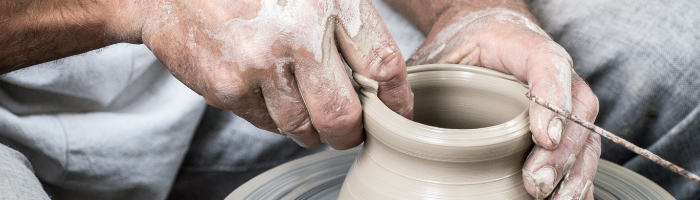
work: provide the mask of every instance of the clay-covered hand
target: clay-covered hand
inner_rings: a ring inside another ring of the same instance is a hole
[[[521,81],[528,84],[532,93],[568,110],[572,110],[574,114],[588,121],[594,121],[598,111],[598,101],[587,84],[573,71],[571,58],[565,50],[551,39],[534,21],[533,17],[525,9],[489,8],[477,10],[461,9],[457,6],[443,11],[429,30],[426,41],[408,61],[407,65],[414,65],[432,63],[448,63],[480,66],[513,75]],[[555,199],[576,199],[581,198],[592,199],[592,182],[595,176],[597,164],[600,154],[600,137],[579,126],[572,123],[531,101],[529,113],[531,131],[536,145],[525,162],[523,169],[523,178],[527,191],[533,196],[539,199],[552,195]]]
[[[335,149],[346,149],[359,145],[364,139],[361,104],[342,63],[343,58],[354,71],[379,82],[379,96],[391,109],[408,118],[412,115],[412,94],[406,78],[406,68],[399,50],[373,6],[368,0],[312,0],[308,1],[274,0],[251,1],[241,0],[148,0],[140,1],[148,7],[141,20],[142,40],[179,80],[204,97],[208,104],[219,108],[231,110],[257,127],[286,135],[305,147],[317,146],[324,140]]]

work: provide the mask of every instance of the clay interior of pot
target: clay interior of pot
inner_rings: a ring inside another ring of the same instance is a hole
[[[427,125],[443,128],[456,129],[472,129],[488,127],[504,123],[514,118],[527,109],[527,105],[524,105],[522,99],[517,99],[511,94],[506,94],[489,89],[494,87],[491,87],[487,84],[476,82],[469,84],[464,83],[460,84],[453,81],[435,81],[429,84],[421,84],[426,81],[416,80],[411,83],[414,94],[414,121]]]
[[[364,121],[367,137],[363,152],[357,159],[345,180],[338,199],[461,199],[465,198],[480,199],[532,199],[523,186],[521,171],[523,161],[532,142],[529,134],[527,113],[529,102],[524,96],[528,89],[512,77],[494,71],[476,67],[440,64],[434,65],[414,66],[408,69],[408,79],[414,93],[414,122],[404,118],[389,109],[377,97],[377,83],[355,73],[355,79],[363,86],[361,99],[363,103]]]
[[[516,81],[501,77],[485,76],[476,76],[469,72],[459,71],[428,71],[409,69],[410,73],[408,79],[414,93],[414,121],[425,125],[450,129],[475,129],[493,126],[507,122],[522,114],[528,107],[528,101],[521,96],[526,90]],[[422,68],[430,69],[431,65]],[[486,71],[483,73],[494,73]]]

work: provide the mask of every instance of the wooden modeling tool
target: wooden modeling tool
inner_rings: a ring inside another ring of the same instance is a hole
[[[699,176],[684,169],[670,162],[647,150],[639,147],[617,136],[616,135],[597,126],[592,123],[585,121],[567,111],[560,108],[528,92],[527,91],[526,97],[538,104],[592,131],[602,136],[611,140],[616,143],[658,164],[668,169],[693,181],[700,184],[700,178]]]

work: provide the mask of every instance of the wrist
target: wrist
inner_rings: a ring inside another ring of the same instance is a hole
[[[146,1],[121,0],[115,1],[106,0],[101,2],[101,6],[93,11],[100,13],[100,17],[104,26],[105,42],[108,44],[127,42],[125,43],[142,43],[141,35],[143,24],[143,14],[147,8]]]
[[[509,16],[529,22],[536,25],[537,24],[536,19],[530,12],[527,5],[524,1],[520,0],[491,1],[489,0],[478,1],[466,0],[454,0],[444,4],[445,8],[436,13],[430,24],[427,24],[428,30],[422,30],[426,33],[432,32],[436,29],[441,29],[448,25],[458,22],[463,23],[476,20],[476,19],[498,15],[505,16]]]
[[[473,34],[481,33],[484,31],[495,31],[501,27],[520,27],[525,28],[542,35],[548,37],[547,35],[536,23],[533,16],[528,12],[523,12],[523,10],[504,8],[505,7],[488,8],[475,10],[471,10],[457,7],[454,7],[447,10],[437,17],[429,32],[429,36],[436,34],[446,34],[451,36],[459,32]],[[463,32],[462,30],[470,30],[466,32]]]

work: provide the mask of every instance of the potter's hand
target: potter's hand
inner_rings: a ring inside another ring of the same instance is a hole
[[[598,111],[598,101],[587,84],[573,71],[571,58],[563,48],[550,39],[544,31],[537,26],[522,1],[476,1],[462,2],[410,0],[406,2],[397,1],[391,3],[408,17],[427,35],[426,41],[407,62],[408,65],[435,63],[463,64],[480,66],[513,75],[521,81],[529,84],[532,93],[568,110],[588,121],[594,121]],[[583,198],[592,199],[592,185],[600,152],[600,137],[573,123],[568,125],[567,120],[531,101],[529,112],[533,139],[537,144],[524,164],[523,177],[526,189],[534,197],[543,198],[551,195],[556,198]],[[437,11],[434,15],[429,15],[431,9]],[[413,11],[407,8],[420,8]],[[554,191],[559,182],[558,191]],[[411,17],[415,12],[418,16]]]
[[[364,139],[360,103],[342,64],[340,53],[354,71],[379,82],[379,96],[390,108],[407,117],[412,116],[412,97],[402,56],[376,11],[368,0],[313,0],[309,1],[275,0],[138,0],[97,1],[93,0],[28,0],[26,1],[0,1],[0,47],[0,73],[84,52],[119,42],[145,43],[178,79],[205,98],[208,103],[217,107],[231,110],[260,128],[285,134],[307,148],[320,144],[323,138],[335,149],[347,149],[360,144]]]
[[[354,71],[379,82],[379,97],[392,109],[407,117],[412,116],[412,96],[407,80],[405,65],[399,50],[370,1],[344,0],[295,1],[276,0],[248,1],[214,1],[166,0],[154,2],[144,24],[143,40],[176,77],[205,98],[210,105],[230,110],[260,128],[286,135],[304,147],[316,146],[325,141],[335,149],[346,149],[356,146],[364,140],[361,105],[342,63],[341,54]]]

